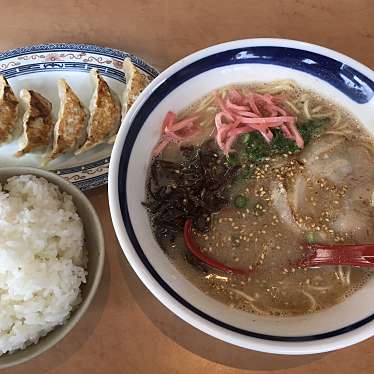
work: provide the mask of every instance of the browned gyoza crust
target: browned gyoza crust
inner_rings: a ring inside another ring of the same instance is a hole
[[[4,76],[0,75],[0,144],[7,142],[11,140],[17,128],[18,111],[18,107],[19,103],[10,86]]]
[[[99,144],[107,141],[111,137],[117,133],[119,125],[120,125],[121,111],[119,100],[116,96],[110,89],[108,85],[95,68],[91,70],[91,75],[95,85],[95,90],[91,100],[90,108],[91,112],[91,115],[87,129],[87,140],[83,145],[76,153],[81,153]]]
[[[125,74],[126,80],[126,88],[123,97],[123,109],[124,113],[132,106],[136,99],[143,90],[149,84],[150,80],[145,74],[140,72],[133,64],[129,58],[126,58],[123,63],[123,69]]]
[[[82,103],[70,87],[65,80],[61,79],[58,83],[59,94],[61,102],[58,119],[54,131],[53,148],[49,158],[52,160],[67,152],[74,152],[84,141],[86,137],[86,130],[88,114]]]
[[[23,89],[21,92],[21,97],[24,101],[26,106],[26,111],[23,118],[23,131],[24,145],[22,149],[15,154],[18,157],[38,149],[47,149],[51,142],[52,136],[52,129],[53,129],[51,112],[52,110],[52,104],[40,94],[32,90]]]

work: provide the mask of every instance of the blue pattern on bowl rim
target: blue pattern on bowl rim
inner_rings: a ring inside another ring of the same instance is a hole
[[[354,330],[374,320],[374,314],[343,328],[319,334],[304,336],[280,336],[268,335],[242,329],[219,320],[198,309],[171,288],[157,272],[147,258],[138,241],[131,221],[127,201],[126,181],[127,177],[127,171],[131,153],[138,134],[148,116],[161,101],[171,92],[183,83],[199,74],[218,67],[246,63],[252,63],[273,64],[303,71],[329,83],[356,102],[361,104],[366,103],[373,97],[374,89],[374,82],[364,75],[353,68],[334,59],[307,50],[285,47],[252,47],[226,50],[200,59],[184,67],[159,84],[148,97],[135,115],[127,134],[122,150],[118,172],[118,193],[122,218],[129,238],[139,258],[152,276],[164,290],[185,307],[200,317],[220,327],[242,335],[270,341],[285,342],[305,342],[331,338]]]

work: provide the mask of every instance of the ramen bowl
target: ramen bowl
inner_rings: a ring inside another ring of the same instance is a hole
[[[160,137],[160,125],[168,110],[178,112],[213,90],[226,85],[259,81],[266,82],[283,79],[293,79],[302,87],[317,92],[351,112],[370,132],[374,134],[374,72],[353,59],[331,50],[318,46],[296,41],[276,39],[250,39],[225,43],[202,50],[184,58],[161,73],[141,94],[124,119],[112,153],[109,176],[109,193],[111,214],[116,233],[124,253],[137,275],[160,302],[181,318],[202,331],[226,342],[249,349],[276,354],[310,354],[334,350],[354,344],[374,335],[374,279],[370,279],[367,284],[342,302],[327,309],[305,315],[288,317],[262,316],[251,314],[232,308],[208,296],[183,277],[157,243],[153,235],[147,212],[141,204],[145,197],[145,184],[152,151]]]

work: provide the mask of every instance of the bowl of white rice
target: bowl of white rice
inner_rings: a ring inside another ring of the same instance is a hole
[[[104,240],[101,225],[97,215],[90,202],[80,190],[53,173],[33,168],[0,168],[0,368],[12,366],[28,360],[49,349],[66,335],[84,314],[93,298],[101,278],[104,262]]]

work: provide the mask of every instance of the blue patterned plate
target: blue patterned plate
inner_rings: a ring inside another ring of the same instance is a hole
[[[113,91],[121,95],[125,87],[125,77],[121,69],[124,58],[129,57],[136,66],[153,79],[158,74],[157,70],[136,56],[119,50],[92,45],[60,43],[62,44],[45,44],[16,49],[0,53],[0,73],[8,79],[17,97],[22,88],[33,89],[45,96],[53,104],[53,113],[56,118],[59,107],[59,101],[57,89],[57,81],[61,78],[65,79],[87,107],[93,91],[93,87],[89,75],[90,68],[97,68],[104,77]],[[82,190],[86,190],[107,184],[109,163],[112,145],[101,145],[79,156],[66,155],[50,163],[47,168],[55,172],[74,184]],[[0,166],[28,166],[41,168],[40,161],[42,155],[30,154],[20,158],[13,157],[15,153],[19,148],[19,143],[17,139],[11,143],[0,146]]]

